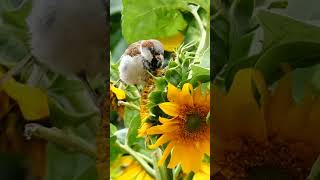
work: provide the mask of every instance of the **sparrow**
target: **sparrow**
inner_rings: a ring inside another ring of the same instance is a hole
[[[132,44],[126,49],[124,53],[120,58],[119,72],[120,74],[120,80],[129,85],[139,85],[144,84],[149,72],[152,74],[156,71],[156,69],[160,68],[164,60],[164,50],[163,46],[160,41],[152,39],[148,40],[143,40],[136,42]]]
[[[33,0],[33,6],[30,14],[27,19],[28,28],[31,35],[30,43],[31,45],[32,53],[41,64],[45,64],[48,68],[55,72],[66,75],[79,75],[92,78],[100,74],[105,74],[107,71],[106,59],[107,51],[108,37],[107,33],[106,12],[105,0]]]

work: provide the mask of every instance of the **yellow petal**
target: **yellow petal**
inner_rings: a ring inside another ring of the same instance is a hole
[[[134,164],[132,165],[127,167],[121,175],[122,176],[118,177],[118,180],[122,180],[135,179],[138,174],[142,171],[143,171],[141,167],[138,165]]]
[[[163,124],[173,122],[177,122],[175,120],[176,118],[169,119],[161,117],[159,117],[159,121]]]
[[[138,137],[142,137],[147,135],[147,130],[153,125],[149,123],[143,123],[139,129],[138,130]]]
[[[161,134],[172,132],[177,130],[180,127],[175,123],[168,123],[164,125],[159,125],[151,127],[148,130],[147,128],[147,133],[148,135]]]
[[[184,37],[182,33],[179,32],[178,34],[168,37],[164,38],[159,38],[159,41],[163,44],[165,51],[169,51],[170,52],[174,51],[174,49],[178,48],[183,41]]]
[[[263,111],[260,108],[255,98],[253,92],[252,81],[252,77],[253,69],[243,69],[238,72],[235,77],[229,92],[226,96],[218,87],[214,87],[214,94],[213,101],[214,99],[213,117],[216,117],[213,125],[214,129],[213,138],[223,138],[228,141],[227,139],[233,139],[241,136],[248,137],[255,137],[257,141],[264,141],[266,138],[266,124]]]
[[[174,147],[170,162],[168,166],[168,168],[173,168],[179,163],[181,163],[182,170],[187,173],[191,172],[189,171],[197,172],[200,170],[202,158],[203,154],[196,150],[196,149],[193,145],[187,144],[175,144],[175,149]]]
[[[167,135],[162,135],[156,142],[155,144],[149,146],[150,149],[154,149],[160,146],[161,145],[166,143],[170,140],[172,139]]]
[[[142,171],[137,175],[136,180],[144,180],[144,179],[146,175],[147,174],[143,171]]]
[[[133,160],[134,161],[132,156],[123,156],[120,158],[120,162],[122,166],[127,166],[131,164],[132,162],[133,164]]]
[[[199,173],[195,173],[194,177],[193,175],[193,180],[209,180],[210,178],[210,174],[208,174],[201,172],[197,172]]]
[[[193,106],[193,88],[191,84],[190,83],[186,83],[183,85],[182,92],[182,97],[185,103],[183,103],[189,106]]]
[[[18,82],[17,82],[12,78],[8,80],[3,84],[2,88],[8,95],[9,96],[17,102],[23,115],[26,120],[37,120],[49,116],[49,110],[47,96],[41,89],[22,84]],[[1,71],[0,74],[0,78],[1,78],[3,74]]]
[[[166,102],[159,104],[159,106],[163,112],[164,111],[167,114],[171,116],[178,116],[179,114],[179,106],[177,104],[169,102]]]
[[[168,85],[168,90],[167,97],[170,102],[174,102],[175,103],[180,104],[181,101],[180,100],[181,94],[180,96],[181,92],[181,91],[173,85],[170,82]]]
[[[111,90],[116,96],[118,100],[122,100],[126,98],[125,92],[121,89],[117,88],[113,85],[110,84],[110,88]]]
[[[162,157],[161,158],[158,162],[158,166],[161,166],[163,163],[167,158],[171,151],[174,146],[174,143],[170,142],[167,146],[164,152],[163,153]]]

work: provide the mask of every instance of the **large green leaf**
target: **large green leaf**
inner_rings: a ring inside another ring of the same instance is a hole
[[[320,42],[320,28],[316,26],[287,17],[279,14],[273,13],[269,11],[262,10],[258,13],[258,17],[260,21],[264,31],[264,47],[269,48],[275,44],[289,42],[297,41],[301,41]]]
[[[181,11],[187,10],[187,3],[183,1],[179,0],[154,0],[150,1],[140,0],[133,1],[129,0],[123,0],[122,23],[122,30],[124,37],[128,43],[132,43],[139,40],[144,39],[159,38],[163,38],[175,35],[186,28],[187,24],[184,19]]]
[[[310,173],[307,179],[308,180],[320,180],[320,158],[318,158],[314,164]]]
[[[92,179],[97,179],[97,175],[95,166],[96,166],[95,160],[87,156],[80,153],[76,153],[54,144],[49,143],[47,149],[47,156],[48,162],[47,166],[48,172],[46,180],[85,180],[89,178]],[[84,125],[74,129],[69,129],[74,133],[79,136],[85,139],[86,141],[94,143],[95,141],[95,129],[92,129]]]
[[[0,12],[1,17],[3,25],[11,26],[11,29],[14,34],[27,45],[28,39],[28,32],[27,28],[26,19],[30,12],[32,7],[32,0],[24,0],[17,3],[12,3],[11,1],[11,5],[10,4],[5,9]],[[10,2],[10,1],[6,1],[9,2]]]
[[[77,80],[68,79],[62,76],[57,77],[47,89],[48,97],[49,95],[50,119],[55,126],[60,127],[77,126],[90,120],[99,118],[99,110],[96,106],[92,100],[92,98],[86,89],[81,81]]]
[[[251,17],[252,17],[255,5],[254,0],[234,0],[230,9],[230,26],[231,24],[230,39],[232,41],[238,39],[238,37],[246,33],[250,28]]]
[[[271,83],[275,80],[277,80],[282,73],[281,66],[283,64],[288,64],[295,68],[300,67],[305,67],[311,65],[316,64],[320,62],[320,43],[299,41],[295,41],[297,42],[284,43],[273,47],[268,50],[260,57],[255,66],[257,68],[262,71],[267,82]]]
[[[12,26],[0,24],[0,64],[5,66],[8,67],[12,67],[16,65],[28,52],[28,48],[27,47],[22,40],[18,38],[18,36],[14,33],[13,32]]]

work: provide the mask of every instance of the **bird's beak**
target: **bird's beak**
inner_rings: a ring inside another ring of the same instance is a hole
[[[164,61],[164,57],[161,53],[160,55],[156,55],[155,57],[158,61],[163,62]]]

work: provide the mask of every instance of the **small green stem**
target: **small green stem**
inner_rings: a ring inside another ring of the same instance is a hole
[[[180,164],[174,169],[173,174],[173,180],[177,180],[178,177],[182,169],[181,165]]]
[[[159,157],[158,159],[159,152],[157,151],[156,150],[153,154],[152,158],[153,160],[153,166],[155,170],[156,174],[155,178],[157,179],[155,180],[162,180],[164,176],[165,178],[166,176],[166,174],[163,174],[158,165],[158,163]]]
[[[186,180],[192,180],[194,175],[193,171],[192,173],[191,171],[187,176]]]
[[[155,176],[155,170],[154,170],[149,166],[147,162],[138,155],[136,151],[135,151],[127,145],[125,145],[121,144],[118,140],[117,143],[119,146],[121,148],[130,154],[131,156],[135,158],[138,163],[142,166],[147,173],[148,174],[152,177],[154,178]]]
[[[215,14],[210,17],[211,20],[215,20],[216,18],[220,16],[223,11],[222,9],[219,9]]]
[[[89,143],[83,139],[75,135],[67,133],[57,128],[48,128],[38,124],[34,123],[30,123],[26,125],[25,126],[25,135],[27,139],[29,139],[33,136],[44,139],[48,141],[62,146],[73,151],[77,151],[87,155],[93,158],[97,158],[96,150],[95,146]]]
[[[205,28],[201,19],[201,18],[198,13],[199,6],[189,5],[190,9],[190,11],[193,15],[197,22],[200,29],[200,33],[201,39],[200,39],[198,47],[196,51],[195,61],[197,62],[198,61],[199,63],[200,59],[199,58],[205,46],[207,33],[206,32]]]
[[[121,105],[131,108],[135,110],[140,111],[140,108],[137,106],[129,102],[122,101],[118,101],[118,105]]]
[[[139,156],[145,160],[149,163],[153,163],[152,159],[151,159],[145,155],[141,153],[137,152],[136,152],[138,156]]]

